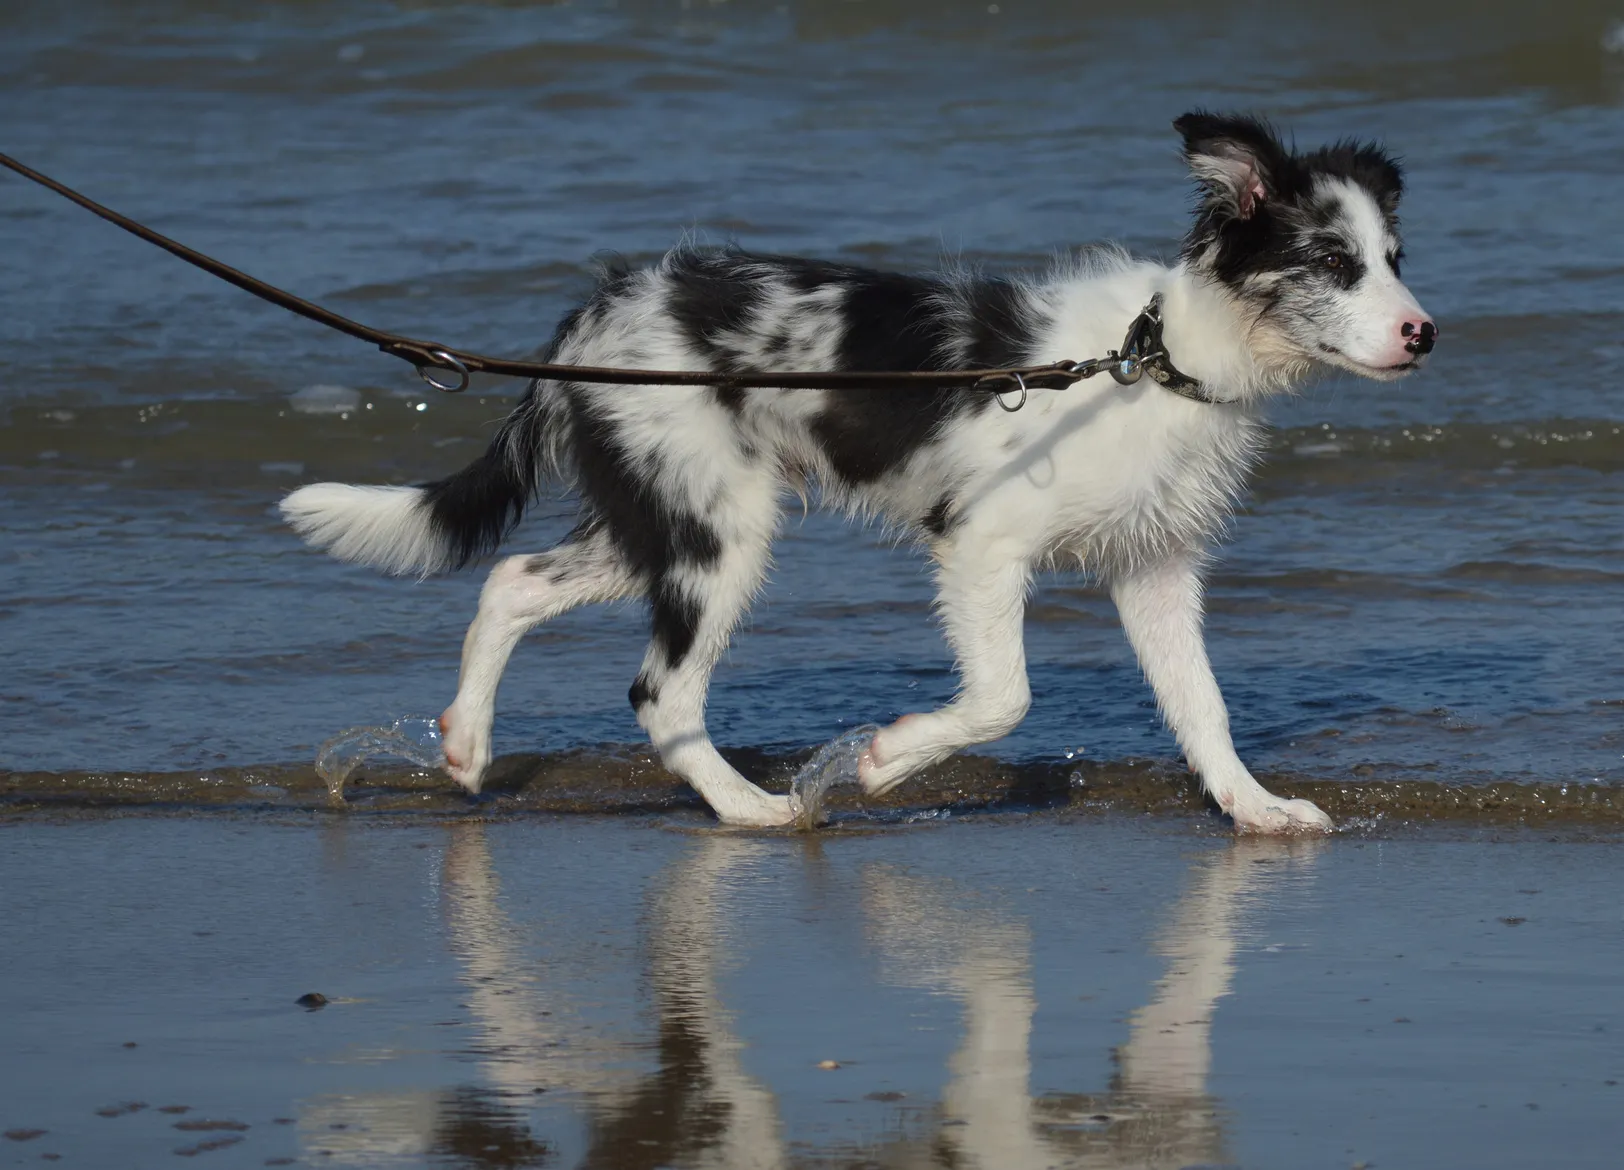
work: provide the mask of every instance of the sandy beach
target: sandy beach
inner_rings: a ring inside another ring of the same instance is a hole
[[[1617,992],[1624,951],[1610,840],[1522,831],[1394,829],[1316,841],[1234,840],[1204,817],[1048,814],[930,817],[907,825],[850,820],[813,835],[732,833],[683,812],[663,816],[404,819],[281,813],[10,820],[1,830],[0,887],[7,891],[0,1027],[0,1165],[154,1166],[193,1156],[217,1166],[730,1167],[1614,1167],[1624,1134],[1624,1004]]]

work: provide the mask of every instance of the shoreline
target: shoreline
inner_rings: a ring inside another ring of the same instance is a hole
[[[371,764],[359,768],[337,800],[312,764],[151,771],[90,770],[72,773],[0,771],[0,822],[41,816],[132,813],[295,812],[342,814],[419,814],[452,817],[539,814],[617,815],[705,810],[697,795],[661,766],[647,749],[617,745],[550,755],[520,754],[501,757],[493,764],[484,794],[470,798],[442,774],[407,765]],[[964,754],[935,767],[881,798],[861,797],[849,786],[831,790],[828,809],[834,822],[873,820],[877,825],[923,815],[1013,812],[1069,812],[1219,819],[1187,770],[1168,761],[1045,761],[1018,763]],[[1608,783],[1493,781],[1475,784],[1414,778],[1330,780],[1259,773],[1259,780],[1273,792],[1313,800],[1345,830],[1397,823],[1568,828],[1605,832],[1624,831],[1624,786]],[[723,750],[728,759],[771,792],[787,791],[789,778],[811,751]]]

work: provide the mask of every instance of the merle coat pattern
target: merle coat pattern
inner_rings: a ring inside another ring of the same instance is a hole
[[[424,574],[461,567],[497,548],[548,479],[567,479],[580,499],[580,524],[553,550],[503,559],[492,571],[466,638],[458,696],[442,718],[448,772],[476,792],[490,760],[495,691],[510,652],[527,629],[579,605],[640,596],[649,602],[653,636],[629,699],[662,758],[729,823],[772,825],[791,819],[788,798],[766,794],[723,761],[707,734],[703,715],[711,671],[765,574],[787,497],[811,495],[828,507],[875,517],[924,544],[935,564],[939,614],[962,676],[957,697],[939,710],[906,716],[877,733],[859,762],[861,787],[876,794],[961,748],[1007,735],[1029,707],[1022,635],[1025,602],[1035,573],[1052,566],[1080,567],[1108,587],[1163,714],[1215,803],[1245,830],[1330,827],[1315,805],[1266,792],[1237,757],[1201,636],[1203,551],[1221,530],[1259,450],[1261,404],[1325,365],[1388,380],[1419,366],[1438,332],[1399,279],[1399,166],[1376,146],[1348,143],[1296,154],[1259,120],[1193,112],[1175,122],[1199,193],[1191,229],[1172,267],[1097,247],[1041,276],[1005,281],[961,273],[921,276],[732,250],[679,249],[648,270],[615,267],[557,330],[550,359],[566,363],[697,370],[925,370],[1034,364],[1100,355],[1119,344],[1129,321],[1159,293],[1170,357],[1219,401],[1205,404],[1174,395],[1147,378],[1127,387],[1099,377],[1064,392],[1037,392],[1014,414],[974,391],[831,391],[597,386],[545,380],[532,385],[485,454],[451,478],[416,488],[311,484],[282,502],[287,519],[315,547],[396,574]]]

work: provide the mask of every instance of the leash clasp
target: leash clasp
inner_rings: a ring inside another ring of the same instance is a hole
[[[1024,376],[1018,372],[1012,372],[1009,376],[1013,379],[1019,390],[1020,397],[1013,406],[1007,404],[1005,400],[1005,391],[995,391],[994,396],[1000,408],[1008,413],[1014,413],[1023,408],[1027,401],[1028,389]]]
[[[443,349],[432,349],[425,351],[427,356],[436,360],[435,366],[414,362],[414,368],[421,379],[435,389],[448,394],[457,394],[465,390],[470,382],[470,374],[467,366],[455,356]],[[454,383],[441,382],[434,377],[431,371],[437,368],[448,369],[456,373],[458,380]]]
[[[1140,355],[1131,352],[1124,357],[1114,351],[1110,355],[1112,360],[1108,368],[1113,379],[1120,385],[1133,385],[1139,381],[1144,371]]]
[[[1160,317],[1160,294],[1157,294],[1128,327],[1121,350],[1109,353],[1109,372],[1117,383],[1124,386],[1136,384],[1143,375],[1148,362],[1164,356],[1160,343],[1162,323]]]

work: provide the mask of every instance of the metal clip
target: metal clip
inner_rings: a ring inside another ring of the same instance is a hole
[[[1139,381],[1143,373],[1143,366],[1139,355],[1133,353],[1123,357],[1113,353],[1109,370],[1112,377],[1119,385],[1132,385]]]
[[[464,363],[444,349],[427,350],[427,355],[438,360],[444,365],[432,367],[424,364],[416,364],[415,368],[420,378],[435,389],[448,394],[457,394],[465,390],[470,382],[469,370]],[[459,380],[453,384],[444,383],[435,379],[429,371],[436,368],[448,368],[457,374]]]
[[[1028,391],[1023,375],[1017,372],[1010,375],[1016,383],[1020,391],[1020,397],[1014,406],[1007,405],[1004,396],[1004,392],[994,391],[995,398],[1000,408],[1009,413],[1014,413],[1020,410],[1027,402]]]

